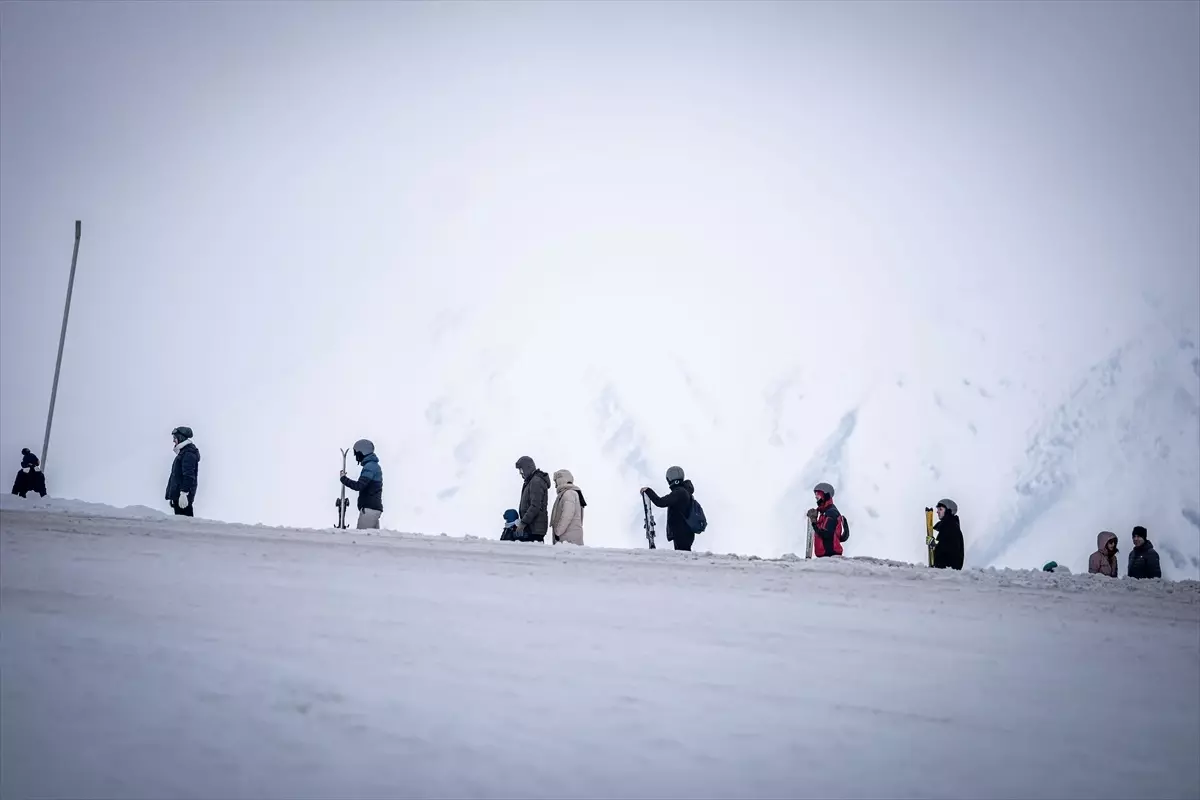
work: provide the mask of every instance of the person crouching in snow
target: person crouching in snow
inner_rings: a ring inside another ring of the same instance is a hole
[[[830,484],[823,482],[814,486],[814,496],[818,507],[807,510],[807,516],[812,522],[815,535],[813,542],[813,555],[818,558],[843,555],[842,543],[849,537],[844,530],[844,520],[833,501],[834,489]]]
[[[379,529],[381,515],[383,511],[382,499],[383,485],[383,473],[371,440],[362,439],[355,442],[353,452],[355,459],[362,466],[358,480],[349,479],[343,469],[340,473],[340,482],[347,487],[358,492],[358,503],[359,515],[356,525],[356,529]]]
[[[938,535],[935,542],[933,567],[938,568],[948,568],[959,570],[963,568],[965,557],[965,547],[957,505],[952,499],[941,499],[935,508],[940,521],[933,526]]]
[[[583,545],[583,515],[586,502],[580,489],[575,485],[573,476],[570,471],[563,469],[555,472],[553,477],[557,494],[553,507],[550,520],[550,526],[553,532],[552,543],[566,542],[577,545]]]
[[[173,462],[166,492],[166,498],[176,515],[192,517],[194,513],[194,502],[198,486],[198,466],[200,459],[199,450],[192,441],[193,431],[189,427],[181,426],[173,429],[171,433],[176,455]]]
[[[44,475],[40,470],[40,463],[38,457],[27,448],[21,450],[22,456],[21,467],[17,474],[13,484],[12,493],[23,498],[27,496],[27,492],[34,491],[44,498],[47,494]]]
[[[515,541],[517,538],[516,527],[519,519],[519,515],[516,509],[507,509],[503,516],[505,523],[500,540],[503,541]]]
[[[1118,577],[1118,538],[1113,532],[1103,531],[1097,535],[1097,551],[1089,556],[1088,574],[1100,574],[1115,578]]]

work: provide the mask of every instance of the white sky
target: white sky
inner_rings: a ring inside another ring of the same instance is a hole
[[[49,463],[51,492],[107,503],[163,506],[172,426],[190,424],[203,455],[198,513],[225,520],[320,526],[331,525],[340,448],[363,436],[377,442],[385,473],[386,527],[492,535],[520,489],[512,462],[529,453],[548,471],[569,467],[589,494],[588,542],[637,546],[641,530],[636,488],[678,462],[693,476],[712,522],[707,547],[767,554],[791,549],[813,471],[835,475],[862,553],[919,559],[923,507],[948,494],[963,504],[968,536],[1005,538],[1008,495],[1029,461],[1025,443],[1092,366],[1135,338],[1157,394],[1138,383],[1089,413],[1104,442],[1137,404],[1185,395],[1159,427],[1138,432],[1138,444],[1184,435],[1171,457],[1127,467],[1168,497],[1151,533],[1182,522],[1179,505],[1200,509],[1194,408],[1200,377],[1175,345],[1195,332],[1200,311],[1200,7],[1193,3],[780,3],[335,3],[4,4],[0,12],[0,451],[15,470],[20,446],[40,451],[75,219],[85,225]],[[1100,504],[1101,519],[1075,518],[1081,533],[1039,559],[1085,559],[1098,526],[1126,534],[1140,520]],[[1129,485],[1129,474],[1076,462],[1079,509]],[[829,458],[821,447],[853,408],[860,409],[849,450]],[[966,380],[996,401],[943,411]],[[1200,554],[1200,531],[1183,523],[1175,544]]]

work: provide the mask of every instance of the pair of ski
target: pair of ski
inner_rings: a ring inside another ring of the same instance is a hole
[[[346,489],[345,484],[342,484],[340,497],[335,500],[335,506],[338,511],[338,521],[334,528],[343,530],[348,529],[348,524],[346,521],[346,511],[348,510],[349,500],[346,496]],[[341,449],[343,461],[342,470],[344,474],[347,464],[347,456],[350,449]]]

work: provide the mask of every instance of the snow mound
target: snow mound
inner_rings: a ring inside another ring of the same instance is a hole
[[[10,494],[1,494],[0,499],[0,511],[36,511],[69,514],[84,517],[99,517],[144,520],[165,518],[169,516],[163,511],[140,505],[119,508],[104,504],[71,499],[49,497],[43,498],[34,496],[23,498]]]

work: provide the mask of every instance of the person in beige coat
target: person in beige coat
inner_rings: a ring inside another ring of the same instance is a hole
[[[577,545],[583,545],[583,515],[586,502],[579,487],[575,486],[572,473],[567,470],[559,470],[552,474],[557,494],[551,513],[550,525],[553,530],[553,543],[567,542]]]

